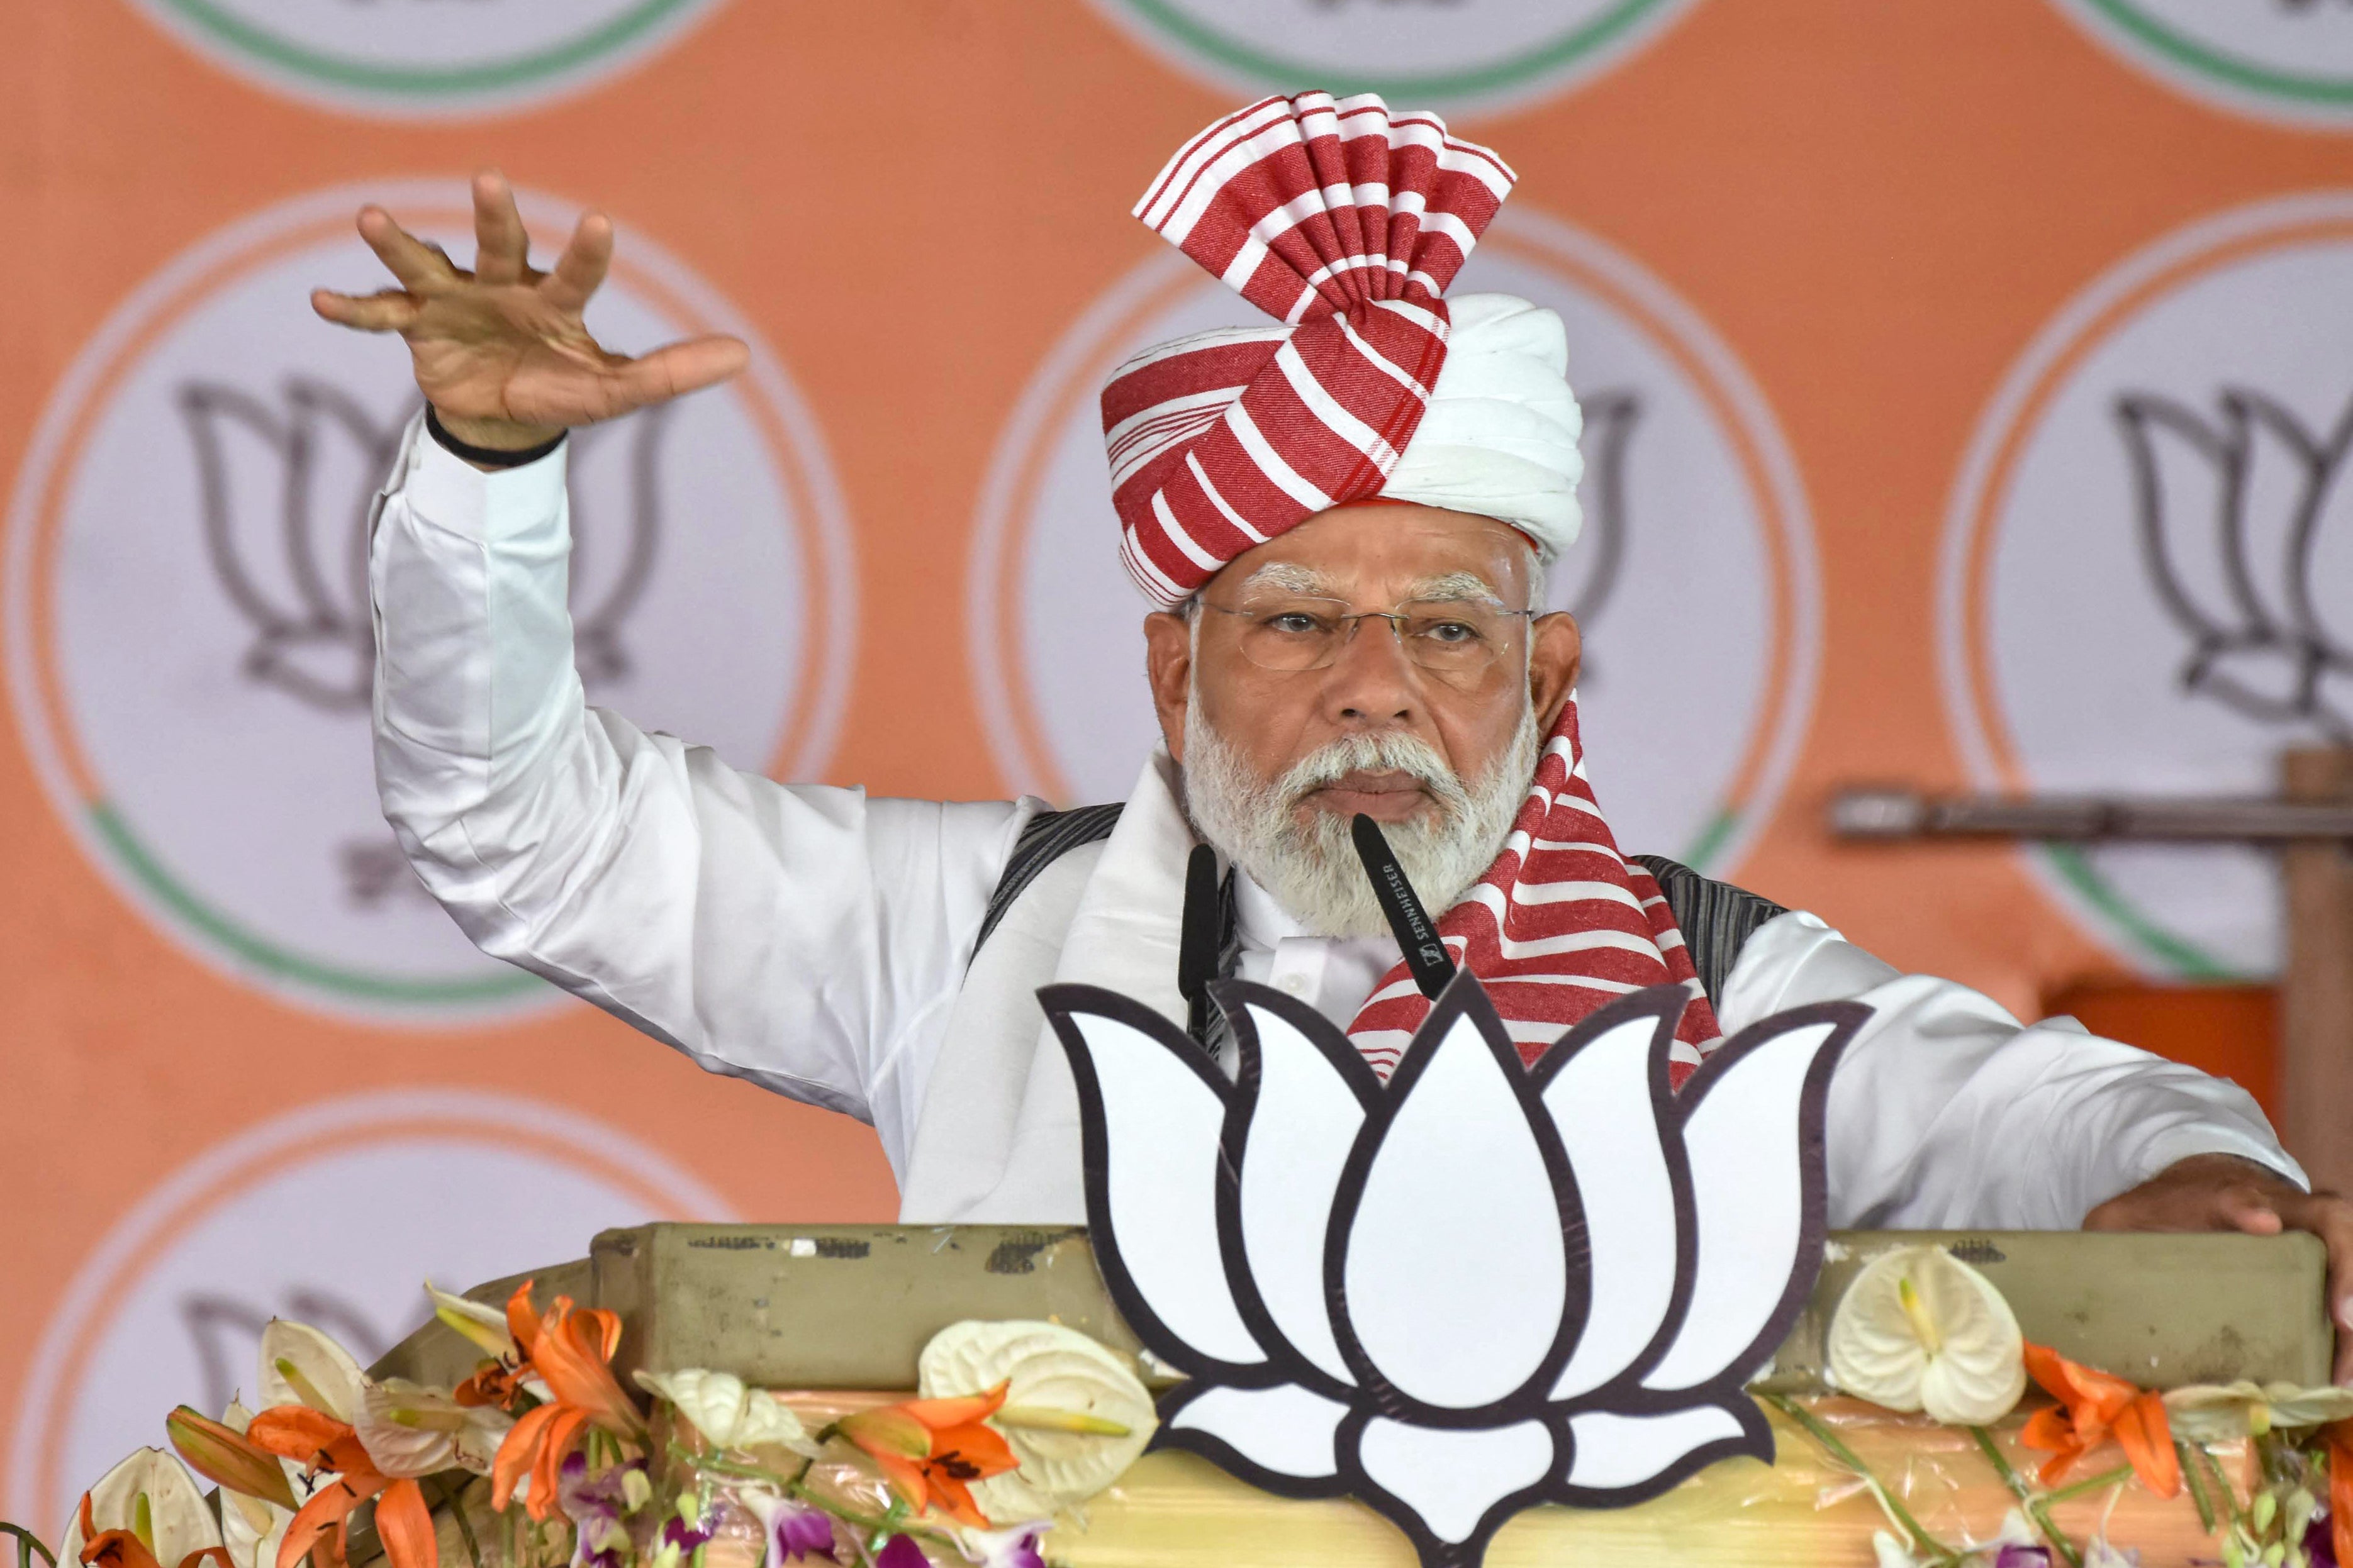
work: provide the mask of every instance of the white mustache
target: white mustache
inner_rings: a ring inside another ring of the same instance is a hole
[[[1351,773],[1392,772],[1408,773],[1433,795],[1445,820],[1457,820],[1470,805],[1470,790],[1437,750],[1422,738],[1398,731],[1342,737],[1319,748],[1288,769],[1273,788],[1276,797],[1294,807],[1311,793],[1335,784]]]
[[[1524,709],[1514,741],[1483,776],[1466,783],[1429,741],[1398,731],[1345,736],[1321,746],[1270,783],[1253,775],[1242,755],[1207,722],[1197,701],[1187,714],[1183,787],[1187,812],[1199,835],[1220,850],[1308,930],[1325,936],[1360,937],[1388,934],[1388,921],[1353,847],[1348,823],[1333,812],[1299,810],[1308,795],[1359,772],[1405,773],[1426,789],[1436,806],[1383,829],[1417,893],[1433,914],[1447,908],[1491,865],[1522,803],[1540,748],[1534,710]]]

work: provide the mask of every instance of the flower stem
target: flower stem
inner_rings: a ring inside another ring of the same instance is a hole
[[[2002,1456],[1986,1427],[1974,1426],[1968,1428],[1979,1447],[2004,1483],[2019,1501],[2049,1542],[2072,1568],[2083,1568],[2080,1553],[2048,1514],[2044,1500],[2036,1497],[2024,1480]]]
[[[2212,1504],[2206,1493],[2199,1464],[2190,1451],[2191,1446],[2187,1440],[2177,1436],[2174,1440],[2182,1473],[2198,1511],[2204,1532],[2211,1536],[2216,1532],[2216,1521]]]
[[[1912,1537],[1916,1546],[1944,1564],[1959,1564],[1961,1556],[1929,1534],[1862,1460],[1828,1426],[1786,1394],[1766,1392],[1760,1395],[1798,1424],[1839,1462],[1861,1479],[1884,1511]]]
[[[2190,1445],[2208,1468],[2209,1479],[2214,1484],[2225,1522],[2235,1525],[2242,1519],[2234,1489],[2212,1455],[2202,1443]]]
[[[2131,1465],[2127,1464],[2047,1493],[2042,1500],[2046,1504],[2055,1503],[2128,1480],[2134,1474]]]
[[[433,1506],[446,1507],[457,1526],[467,1549],[471,1568],[483,1568],[481,1553],[473,1527],[467,1517],[463,1502],[463,1495],[471,1477],[445,1477],[441,1479],[438,1489],[440,1495]]]
[[[15,1537],[17,1543],[18,1568],[31,1568],[33,1555],[36,1552],[48,1564],[48,1568],[57,1568],[57,1557],[37,1537],[26,1528],[0,1521],[0,1533]]]

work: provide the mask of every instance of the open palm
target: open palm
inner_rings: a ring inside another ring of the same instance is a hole
[[[542,442],[566,427],[608,419],[723,380],[744,367],[749,353],[742,341],[720,335],[684,340],[636,358],[603,350],[585,327],[582,311],[605,278],[613,250],[613,225],[596,211],[584,216],[553,269],[543,272],[529,264],[527,236],[511,189],[501,175],[487,171],[472,182],[478,250],[474,270],[460,269],[438,248],[404,231],[384,209],[370,205],[359,214],[358,230],[402,287],[364,297],[315,289],[312,306],[325,319],[362,331],[399,332],[410,347],[417,385],[453,437],[484,447],[514,448]]]

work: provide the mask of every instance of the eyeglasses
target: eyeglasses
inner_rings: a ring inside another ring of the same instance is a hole
[[[1201,606],[1242,622],[1239,647],[1246,658],[1261,668],[1281,672],[1301,672],[1330,667],[1365,619],[1386,621],[1408,658],[1417,666],[1440,677],[1460,680],[1483,674],[1505,652],[1519,624],[1544,612],[1509,609],[1488,599],[1410,600],[1387,611],[1356,611],[1342,600],[1285,595],[1230,607],[1200,600]]]

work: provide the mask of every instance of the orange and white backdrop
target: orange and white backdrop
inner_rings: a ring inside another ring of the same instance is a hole
[[[579,439],[575,613],[591,698],[777,775],[929,795],[1115,798],[1149,741],[1136,599],[1120,574],[1092,398],[1102,372],[1138,342],[1238,318],[1242,308],[1124,215],[1169,150],[1217,113],[1271,89],[1375,87],[1499,147],[1524,180],[1463,279],[1560,310],[1588,421],[1588,535],[1554,587],[1588,626],[1588,714],[1598,785],[1628,840],[1821,912],[1894,961],[1972,981],[2017,1006],[2080,974],[2263,975],[2279,950],[2271,874],[2240,853],[1842,850],[1820,827],[1825,792],[1848,780],[2033,789],[2264,790],[2277,748],[2353,727],[2353,14],[2335,0],[6,0],[0,4],[0,467],[8,481],[0,567],[0,1513],[54,1530],[76,1490],[183,1400],[215,1408],[247,1380],[259,1323],[296,1314],[374,1351],[422,1319],[421,1277],[459,1284],[580,1253],[594,1229],[653,1217],[886,1219],[895,1196],[868,1131],[716,1078],[469,947],[407,875],[373,800],[366,715],[371,651],[361,567],[364,506],[415,396],[399,347],[317,323],[307,288],[375,286],[350,216],[373,197],[465,255],[464,175],[501,165],[543,240],[594,202],[618,220],[621,259],[591,321],[621,348],[718,329],[754,342],[753,371],[727,387]]]

